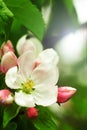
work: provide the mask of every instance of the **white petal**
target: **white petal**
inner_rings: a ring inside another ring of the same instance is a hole
[[[42,51],[37,59],[37,61],[39,61],[43,63],[43,62],[46,63],[50,63],[54,65],[57,65],[59,59],[58,55],[54,49],[47,49],[43,51]]]
[[[33,62],[34,64],[35,55],[32,51],[28,51],[24,53],[19,57],[18,62],[19,70],[22,74],[23,75],[26,77],[30,77],[29,76],[34,66]]]
[[[43,49],[43,47],[40,41],[35,37],[31,37],[29,40],[29,42],[33,43],[33,46],[35,47],[36,53],[36,57]]]
[[[24,93],[25,92],[19,91],[21,92],[16,92],[15,95],[15,102],[19,105],[25,107],[34,107],[35,105],[34,100],[32,95]]]
[[[35,102],[37,105],[48,106],[54,103],[56,103],[57,99],[57,94],[58,90],[57,86],[40,86],[36,87],[36,88],[33,94]]]
[[[26,39],[26,35],[23,36],[18,40],[16,48],[19,55],[21,55],[23,52],[23,47],[25,43]]]
[[[26,51],[32,50],[33,51],[37,54],[36,55],[40,53],[43,49],[41,42],[36,38],[34,37],[32,37],[28,39],[27,38],[26,39],[27,35],[22,36],[19,40],[18,39],[17,46],[16,47],[19,55],[20,55]]]
[[[25,52],[27,51],[31,51],[31,50],[35,53],[36,53],[36,49],[35,46],[30,39],[32,38],[28,39],[26,39],[27,35],[22,36],[19,40],[18,40],[16,48],[19,55],[21,55]]]
[[[23,47],[23,53],[27,51],[34,51],[32,52],[36,54],[36,49],[34,45],[31,40],[26,40],[26,41]]]
[[[23,52],[31,50],[31,52],[32,50],[34,54],[35,52],[36,57],[43,49],[41,42],[36,38],[34,37],[30,37],[32,38],[26,39],[24,46],[23,44]]]
[[[20,85],[22,81],[22,79],[21,75],[17,75],[17,67],[12,67],[12,68],[8,70],[6,74],[5,81],[7,86],[12,89],[16,89],[20,88]]]
[[[31,79],[35,82],[36,86],[38,84],[40,84],[49,85],[47,86],[51,85],[52,86],[56,84],[58,80],[59,74],[58,69],[55,65],[55,68],[53,65],[49,64],[41,64],[37,67],[35,68],[37,69],[33,70],[31,77]]]

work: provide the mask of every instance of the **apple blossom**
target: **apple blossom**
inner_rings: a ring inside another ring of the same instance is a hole
[[[9,88],[14,89],[16,90],[15,94],[14,99],[16,103],[17,104],[21,106],[28,107],[33,107],[36,105],[48,106],[56,102],[57,100],[57,88],[56,84],[58,80],[58,74],[59,76],[57,64],[58,62],[58,56],[56,52],[52,49],[47,49],[43,51],[42,51],[36,59],[35,53],[32,52],[34,51],[27,51],[20,56],[18,60],[18,67],[13,67],[7,71],[5,79],[6,84]]]
[[[63,86],[65,87],[59,87],[58,89],[58,93],[57,102],[59,103],[63,103],[67,101],[76,93],[76,89],[71,87]]]
[[[23,36],[18,40],[16,48],[17,48],[17,51],[19,55],[20,55],[26,51],[32,50],[33,51],[37,54],[36,55],[40,53],[43,49],[43,47],[40,41],[36,38],[34,36],[30,38],[27,38],[28,35],[25,35]]]
[[[33,119],[37,117],[38,116],[38,112],[36,108],[34,107],[29,108],[27,110],[27,114],[28,118],[33,118]]]
[[[12,52],[10,51],[8,52],[2,56],[0,68],[1,72],[6,73],[8,70],[9,69],[12,67],[17,66],[17,59],[16,55]]]
[[[5,89],[1,90],[0,91],[0,104],[2,104],[7,105],[12,103],[13,102],[13,98],[10,91],[11,90]]]

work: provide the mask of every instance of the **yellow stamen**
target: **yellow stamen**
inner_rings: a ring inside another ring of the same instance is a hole
[[[27,93],[31,93],[32,89],[33,91],[34,82],[32,80],[28,80],[24,83],[22,83],[22,87],[23,91]]]

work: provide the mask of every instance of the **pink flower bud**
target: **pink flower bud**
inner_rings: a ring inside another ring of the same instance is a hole
[[[2,89],[4,90],[0,90],[0,104],[2,104],[7,105],[12,103],[13,101],[13,96],[12,98],[10,90],[6,89]]]
[[[28,118],[34,119],[35,118],[38,116],[38,112],[36,108],[32,107],[27,109],[27,114]]]
[[[71,87],[67,87],[66,86],[62,87],[59,87],[58,89],[58,93],[57,102],[59,103],[63,103],[67,101],[76,93],[76,89]]]
[[[10,40],[6,41],[8,42],[2,44],[0,51],[0,55],[2,56],[8,52],[10,51],[14,52],[14,49],[12,44]]]
[[[1,71],[4,73],[6,73],[8,70],[9,69],[15,66],[17,66],[17,59],[16,55],[12,52],[10,52],[12,51],[8,52],[5,54],[3,56],[1,60]]]

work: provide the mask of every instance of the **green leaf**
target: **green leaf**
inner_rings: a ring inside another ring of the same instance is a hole
[[[0,44],[4,43],[2,42],[8,39],[9,31],[10,33],[11,24],[13,19],[13,15],[10,10],[6,7],[5,3],[1,0],[0,1]]]
[[[28,0],[12,0],[14,1],[10,0],[4,0],[4,1],[9,9],[11,10],[14,15],[15,18],[29,30],[35,34],[40,40],[42,40],[44,32],[44,22],[41,14],[37,8]]]
[[[4,129],[3,128],[2,124],[3,120],[2,122],[3,118],[3,107],[4,106],[0,105],[0,130]]]
[[[19,115],[19,117],[17,119],[17,126],[18,130],[28,130],[28,128],[31,128],[29,130],[37,130],[32,123],[27,117],[26,114],[21,114],[23,115]]]
[[[18,115],[20,108],[21,107],[19,107],[15,104],[10,104],[12,105],[8,106],[4,109],[3,120],[3,127],[7,127],[5,126],[14,118]]]
[[[40,10],[43,5],[44,5],[45,1],[48,2],[45,0],[31,0],[33,4],[35,4]]]
[[[13,122],[11,124],[10,122],[4,130],[16,130],[17,128],[17,124]]]
[[[45,107],[46,108],[43,107],[39,107],[38,112],[39,112],[39,116],[35,119],[32,120],[32,122],[37,129],[40,130],[57,130],[58,129],[55,123],[52,118],[52,114],[49,110],[49,109]]]
[[[24,26],[20,24],[20,22],[16,19],[14,17],[14,20],[12,24],[11,30],[9,38],[12,42],[15,48],[18,40],[19,38],[20,40],[20,37],[26,34],[27,30]]]

